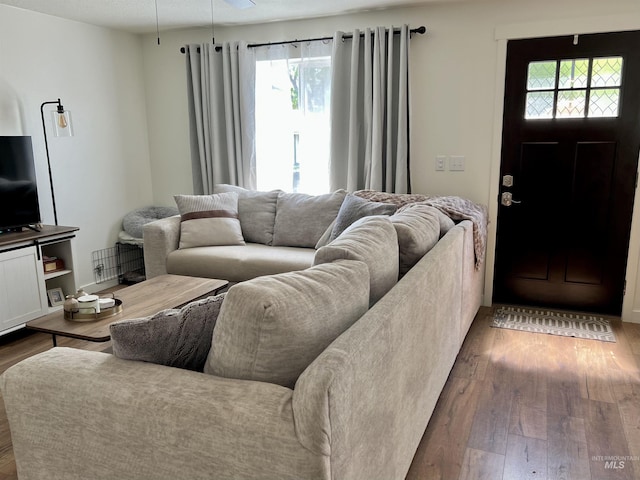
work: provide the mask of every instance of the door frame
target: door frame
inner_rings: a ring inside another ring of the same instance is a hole
[[[561,19],[553,21],[498,25],[495,30],[496,50],[496,67],[494,101],[494,122],[491,155],[491,166],[488,208],[490,221],[488,228],[484,297],[482,302],[486,306],[492,305],[497,230],[498,200],[500,189],[500,171],[501,163],[507,46],[508,40],[600,33],[609,33],[633,30],[640,30],[640,18],[632,16],[612,15],[603,17],[587,17],[575,19]],[[639,280],[640,258],[640,189],[636,188],[634,201],[629,248],[627,256],[627,268],[625,276],[626,290],[623,298],[622,321],[640,323],[640,284]]]

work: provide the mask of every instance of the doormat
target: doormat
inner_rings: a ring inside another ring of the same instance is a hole
[[[500,307],[494,313],[492,325],[494,327],[555,335],[597,340],[608,342],[616,342],[616,338],[608,319],[591,315],[582,315],[542,310],[534,310],[525,308],[507,307]]]

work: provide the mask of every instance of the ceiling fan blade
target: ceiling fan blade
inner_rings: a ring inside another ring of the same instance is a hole
[[[252,0],[224,0],[225,2],[234,7],[240,9],[244,9],[249,8],[255,6],[255,2]]]

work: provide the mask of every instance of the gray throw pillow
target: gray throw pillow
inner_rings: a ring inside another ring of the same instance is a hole
[[[351,194],[345,197],[336,218],[329,241],[330,242],[337,238],[342,232],[357,220],[366,216],[379,215],[391,215],[397,210],[397,206],[392,204],[370,201]]]
[[[281,191],[275,190],[266,192],[249,190],[241,187],[225,184],[216,184],[214,187],[214,193],[219,193],[234,192],[238,194],[238,214],[243,236],[246,242],[257,243],[268,245],[273,245],[273,239],[277,199]]]
[[[331,342],[354,323],[367,311],[369,299],[369,280],[367,266],[357,261],[342,261],[309,268],[302,271],[260,277],[234,285],[229,290],[213,334],[212,348],[203,372],[223,377],[261,381],[293,388],[298,377]]]
[[[180,309],[168,309],[149,317],[119,321],[110,325],[113,355],[123,359],[141,361],[202,372],[211,346],[212,333],[226,293],[192,302]]]
[[[278,196],[275,223],[273,245],[313,248],[336,217],[346,195],[346,191],[339,190],[332,193],[317,196],[299,193],[282,193]]]
[[[315,247],[316,250],[326,245],[330,242],[331,238],[331,234],[334,226],[335,224],[335,220],[334,220],[325,231],[316,244]]]

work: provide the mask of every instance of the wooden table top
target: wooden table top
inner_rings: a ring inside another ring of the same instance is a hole
[[[177,308],[206,295],[213,295],[229,283],[224,280],[175,275],[162,275],[115,291],[115,298],[122,300],[122,311],[115,315],[95,321],[74,321],[65,319],[62,310],[47,315],[28,322],[25,326],[29,329],[51,334],[92,341],[101,342],[110,340],[109,325],[119,320],[145,317],[166,309]]]

